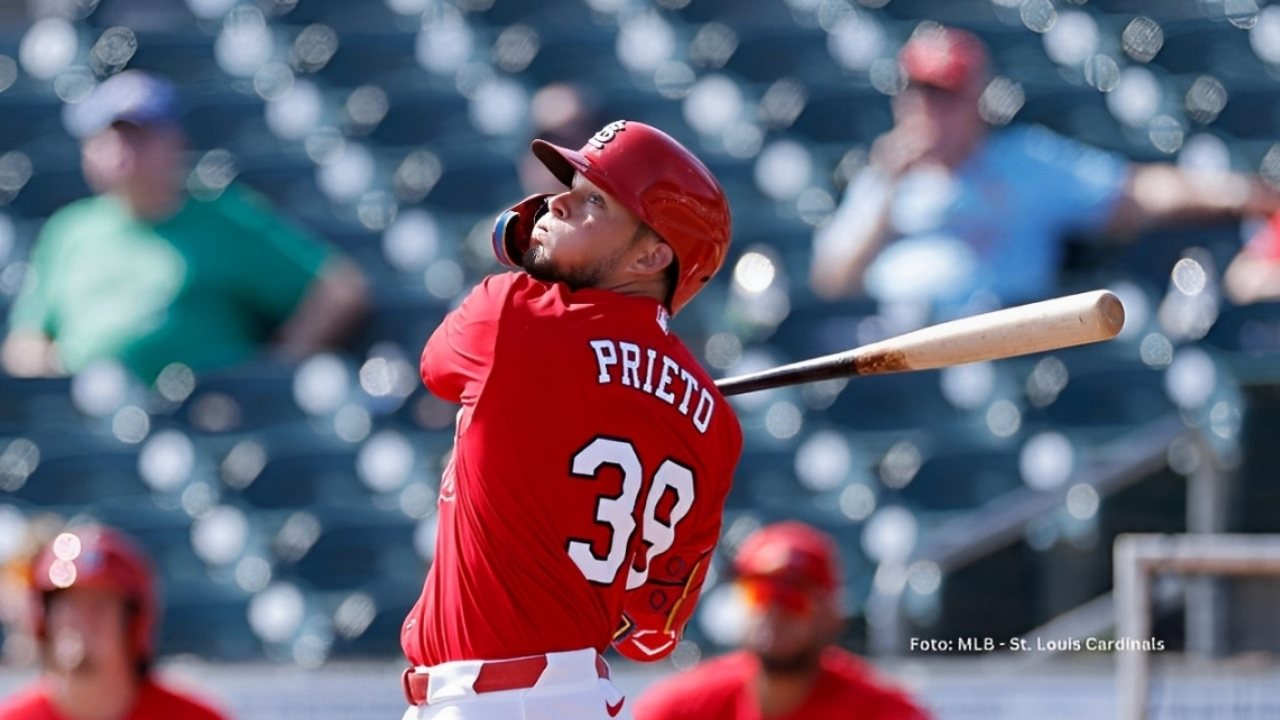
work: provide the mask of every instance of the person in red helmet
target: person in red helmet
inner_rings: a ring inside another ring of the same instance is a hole
[[[31,567],[30,582],[35,636],[40,644],[44,671],[38,681],[0,704],[0,720],[224,720],[225,716],[206,703],[165,686],[153,676],[154,636],[159,610],[150,563],[136,545],[119,531],[99,526],[80,526],[62,532],[36,555]]]
[[[657,683],[638,699],[634,713],[635,720],[830,720],[852,718],[863,720],[924,720],[929,716],[904,693],[881,682],[863,661],[832,644],[841,627],[838,561],[834,543],[828,536],[801,522],[786,522],[764,527],[746,539],[735,560],[738,585],[750,611],[742,650],[711,660],[686,673]]]
[[[488,276],[436,329],[421,354],[421,376],[430,392],[460,405],[453,452],[442,478],[434,559],[419,599],[402,626],[402,647],[411,665],[402,678],[409,706],[404,719],[538,718],[593,720],[617,716],[624,702],[601,655],[610,645],[632,660],[657,660],[672,652],[697,600],[720,529],[724,503],[743,440],[733,410],[667,322],[701,290],[724,262],[731,232],[729,207],[720,185],[703,163],[669,135],[642,123],[620,120],[606,125],[576,151],[535,139],[531,149],[566,189],[527,198],[497,218],[493,245],[499,260],[517,271]]]

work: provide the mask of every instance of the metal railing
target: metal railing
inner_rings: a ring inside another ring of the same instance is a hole
[[[1114,586],[1116,639],[1135,641],[1132,646],[1115,652],[1119,720],[1144,720],[1148,717],[1150,676],[1148,653],[1140,642],[1150,636],[1152,625],[1151,598],[1153,577],[1158,573],[1172,573],[1210,577],[1227,575],[1246,576],[1280,576],[1280,535],[1200,534],[1164,535],[1123,535],[1116,540],[1114,552]]]
[[[1198,457],[1188,478],[1187,529],[1196,533],[1220,532],[1225,526],[1230,488],[1229,477],[1215,460],[1215,454],[1201,434],[1174,414],[1132,431],[1104,446],[1098,457],[1118,459],[1100,461],[1079,469],[1069,480],[1051,492],[1023,488],[1004,495],[972,513],[948,521],[933,529],[926,541],[910,556],[901,560],[884,562],[878,567],[866,610],[871,651],[884,657],[902,654],[908,647],[907,626],[902,603],[912,562],[933,561],[945,576],[1022,540],[1030,522],[1063,506],[1071,488],[1083,484],[1091,486],[1102,499],[1134,485],[1169,466],[1169,447],[1178,442],[1189,443]],[[1212,588],[1198,593],[1188,593],[1188,644],[1204,651],[1221,645],[1219,628],[1214,627],[1222,594]]]

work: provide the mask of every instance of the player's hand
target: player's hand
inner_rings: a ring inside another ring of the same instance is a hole
[[[892,179],[900,178],[908,170],[920,162],[934,143],[929,132],[923,128],[902,125],[881,136],[873,143],[869,158],[870,162]]]

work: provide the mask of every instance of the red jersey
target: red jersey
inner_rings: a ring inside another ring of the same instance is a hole
[[[199,700],[176,692],[148,679],[143,682],[139,689],[136,706],[120,720],[225,720],[225,716]],[[39,681],[0,704],[0,720],[71,720],[58,711],[50,698],[49,689],[44,681]]]
[[[639,697],[634,708],[634,720],[763,720],[753,686],[760,669],[757,657],[746,652],[737,652],[706,662],[687,672],[659,682]],[[769,720],[926,720],[930,715],[913,703],[906,694],[882,683],[867,664],[846,651],[834,647],[826,649],[821,657],[819,675],[808,697],[788,715],[770,716]]]
[[[667,312],[656,300],[595,289],[573,290],[517,272],[488,277],[447,317],[426,344],[421,363],[423,381],[436,396],[461,404],[453,453],[442,478],[435,556],[421,596],[402,627],[402,647],[411,663],[422,666],[457,660],[498,659],[588,648],[604,651],[616,634],[629,637],[617,645],[628,656],[654,660],[669,653],[693,609],[721,526],[723,506],[743,441],[734,412],[682,342],[667,330]]]

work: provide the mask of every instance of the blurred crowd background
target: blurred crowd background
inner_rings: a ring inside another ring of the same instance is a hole
[[[892,128],[891,98],[904,88],[896,52],[925,20],[969,29],[989,45],[992,77],[981,97],[982,118],[992,126],[1034,124],[1135,161],[1248,173],[1280,183],[1280,6],[1244,0],[11,0],[0,3],[0,329],[24,283],[37,236],[51,213],[92,193],[82,173],[76,109],[103,80],[127,68],[157,72],[175,82],[186,141],[184,187],[205,200],[243,185],[352,261],[366,283],[367,315],[339,347],[286,362],[269,353],[209,372],[173,362],[144,380],[116,361],[89,362],[68,378],[0,377],[0,559],[14,569],[57,519],[91,517],[129,531],[152,552],[162,573],[165,613],[160,652],[218,661],[271,661],[313,668],[344,658],[398,658],[398,629],[432,558],[436,486],[450,444],[455,409],[427,395],[417,376],[417,354],[440,317],[495,265],[489,248],[492,217],[546,181],[525,164],[531,136],[578,147],[603,122],[626,117],[659,126],[698,152],[725,185],[735,216],[731,256],[722,274],[674,321],[677,330],[715,375],[737,374],[873,341],[938,319],[913,298],[818,298],[809,285],[814,234],[828,221],[880,135]],[[1120,339],[1108,345],[926,373],[821,383],[735,399],[748,441],[728,505],[721,551],[676,667],[733,646],[736,609],[722,577],[733,548],[762,523],[796,517],[828,531],[843,543],[850,648],[879,657],[908,654],[907,637],[1020,636],[1110,592],[1113,539],[1125,532],[1277,532],[1280,305],[1229,301],[1221,277],[1265,217],[1148,231],[1124,245],[1072,237],[1051,294],[1108,286],[1125,301],[1129,318]],[[1220,652],[1280,649],[1275,584],[1238,582],[1221,602]],[[35,648],[20,630],[16,569],[6,576],[4,660],[29,664]],[[1178,585],[1171,585],[1156,627],[1174,650],[1185,646]],[[1221,492],[1207,509],[1188,502],[1189,478],[1210,473]]]

